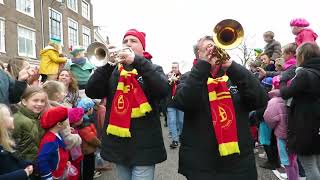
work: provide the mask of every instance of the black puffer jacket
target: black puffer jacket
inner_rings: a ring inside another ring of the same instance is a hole
[[[320,154],[320,146],[315,143],[320,141],[320,57],[307,60],[305,62],[302,66],[297,69],[296,75],[291,82],[291,83],[287,88],[286,83],[281,83],[281,88],[280,90],[282,98],[286,99],[293,98],[289,109],[288,126],[288,146],[290,151],[296,153],[300,155],[305,155]]]
[[[166,77],[161,67],[142,57],[136,56],[131,68],[133,67],[137,69],[138,73],[137,79],[141,86],[149,102],[152,107],[152,111],[144,117],[133,119],[132,118],[130,130],[132,138],[121,138],[103,133],[102,138],[102,147],[101,156],[106,160],[128,166],[140,166],[151,165],[162,162],[166,160],[166,153],[163,140],[159,114],[159,105],[160,99],[165,98],[169,91],[169,85]],[[109,119],[112,102],[117,86],[119,77],[119,73],[118,69],[108,64],[97,69],[87,83],[86,92],[87,96],[91,98],[100,98],[107,97],[107,104],[106,121],[104,127],[105,130],[109,123]]]
[[[229,86],[235,110],[237,122],[238,139],[240,150],[240,155],[237,154],[221,157],[218,150],[218,144],[216,139],[212,122],[208,93],[207,86],[207,80],[210,74],[210,64],[204,61],[199,60],[197,64],[192,68],[191,72],[186,73],[182,78],[178,88],[177,93],[174,99],[178,107],[184,111],[184,123],[180,150],[179,155],[179,172],[191,180],[196,179],[207,180],[211,179],[228,180],[242,179],[253,180],[257,179],[256,167],[253,152],[253,144],[249,129],[249,112],[260,107],[264,107],[267,103],[267,94],[260,85],[258,80],[250,72],[240,65],[234,62],[225,73],[230,77]]]

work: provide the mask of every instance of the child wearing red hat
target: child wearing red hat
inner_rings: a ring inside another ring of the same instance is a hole
[[[60,106],[51,108],[43,114],[42,119],[41,117],[40,123],[41,127],[45,129],[46,131],[45,135],[42,138],[40,144],[38,155],[38,159],[37,166],[42,179],[51,179],[49,178],[59,179],[63,175],[68,163],[69,157],[69,153],[66,148],[64,141],[60,135],[59,136],[60,131],[61,131],[67,127],[68,109],[64,107]]]
[[[309,23],[306,19],[302,18],[295,18],[297,19],[292,19],[290,22],[290,24],[292,31],[293,34],[296,35],[295,41],[297,46],[297,47],[303,43],[306,42],[315,42],[318,36],[312,29],[306,27],[310,26],[309,25]]]
[[[78,134],[79,133],[77,128],[81,125],[83,121],[84,111],[82,108],[72,108],[68,109],[68,116],[69,122],[72,128],[74,128],[72,134]],[[77,168],[78,172],[77,176],[75,176],[71,178],[68,179],[70,180],[77,180],[80,178],[81,166],[81,162],[83,159],[83,155],[81,147],[81,144],[75,146],[70,149],[71,160],[71,164]]]

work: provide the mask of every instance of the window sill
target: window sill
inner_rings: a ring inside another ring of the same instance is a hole
[[[33,18],[35,18],[34,15],[34,13],[27,13],[22,11],[18,9],[16,9],[17,11],[21,13],[29,16]]]
[[[73,9],[70,7],[67,8],[74,12],[78,14],[78,10],[77,9]]]

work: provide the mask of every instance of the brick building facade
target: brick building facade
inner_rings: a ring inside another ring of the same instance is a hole
[[[88,46],[94,39],[94,33],[92,13],[92,7],[91,0],[0,0],[0,60],[5,62],[9,57],[21,56],[28,57],[31,62],[38,63],[39,53],[42,48],[46,46],[51,37],[60,38],[62,41],[64,54],[68,54],[68,50],[70,46],[79,45]]]

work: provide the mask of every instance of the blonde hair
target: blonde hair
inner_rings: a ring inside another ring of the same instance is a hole
[[[9,111],[10,113],[10,110],[6,105],[2,104],[0,104],[0,143],[6,151],[13,152],[13,148],[14,144],[15,144],[13,140],[10,136],[8,130],[8,129],[6,126],[5,128],[6,124],[4,121],[5,119],[4,115],[4,111],[5,109]]]
[[[297,52],[297,65],[299,66],[306,61],[314,57],[319,57],[320,55],[320,51],[319,47],[316,43],[306,42],[305,42],[298,47]]]
[[[56,93],[62,93],[66,92],[66,90],[65,86],[62,82],[56,81],[50,80],[52,81],[46,81],[43,85],[42,87],[45,92],[47,93],[49,101],[50,100],[55,100],[56,98]]]

